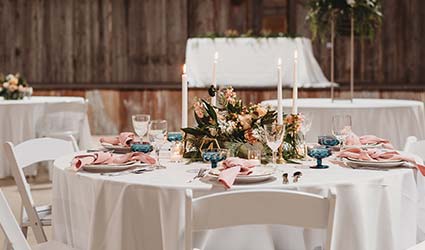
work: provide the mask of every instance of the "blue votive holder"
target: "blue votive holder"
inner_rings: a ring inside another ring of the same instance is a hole
[[[136,143],[131,145],[131,151],[134,152],[138,152],[149,153],[149,152],[153,151],[153,146],[151,144],[145,143]]]
[[[183,133],[179,132],[169,132],[167,137],[168,141],[172,142],[177,141],[182,141],[183,139]]]
[[[326,136],[318,136],[318,143],[321,145],[328,147],[333,147],[339,144],[340,143],[338,139],[334,136],[330,136],[328,135]]]
[[[315,147],[313,148],[309,148],[308,151],[308,155],[311,157],[316,159],[317,161],[317,165],[315,166],[310,167],[310,168],[317,169],[325,169],[329,167],[330,166],[324,165],[322,163],[322,159],[330,156],[331,155],[331,151],[330,148],[324,147]]]
[[[224,149],[204,149],[206,150],[202,150],[202,158],[204,161],[208,161],[211,162],[211,168],[215,168],[217,167],[217,163],[221,161],[226,159],[228,150]]]

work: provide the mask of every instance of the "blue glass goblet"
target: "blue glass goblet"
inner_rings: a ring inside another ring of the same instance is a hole
[[[327,148],[336,146],[337,145],[340,143],[338,139],[334,136],[319,136],[318,138],[318,142],[319,144],[327,147]]]
[[[313,148],[309,148],[308,151],[308,155],[311,157],[315,158],[317,161],[317,165],[315,166],[310,167],[310,168],[317,169],[325,169],[329,167],[330,166],[324,165],[322,165],[322,159],[330,156],[331,155],[331,151],[329,148],[325,147],[315,147]]]
[[[180,132],[169,132],[167,136],[168,141],[172,142],[181,141],[183,140],[183,134]]]
[[[202,157],[204,161],[207,161],[211,162],[211,168],[215,168],[217,167],[217,163],[221,161],[226,159],[228,150],[223,149],[204,149],[206,150],[202,150]]]

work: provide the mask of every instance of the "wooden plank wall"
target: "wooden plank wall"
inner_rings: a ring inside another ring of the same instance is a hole
[[[265,27],[310,36],[305,19],[306,11],[303,6],[307,0],[89,0],[85,1],[65,0],[0,0],[0,72],[20,72],[35,86],[51,86],[52,89],[38,90],[36,95],[78,95],[92,98],[100,96],[104,106],[95,106],[91,118],[94,133],[109,133],[115,131],[110,127],[102,127],[101,117],[108,117],[117,130],[128,129],[128,115],[133,112],[151,112],[155,118],[166,118],[171,122],[170,129],[176,130],[180,123],[180,94],[178,90],[166,89],[152,90],[161,83],[178,83],[185,53],[186,38],[210,32],[223,32],[228,29],[235,29],[242,33],[250,29],[258,31]],[[384,0],[383,5],[384,23],[373,41],[356,39],[355,75],[357,82],[382,86],[381,90],[355,92],[360,97],[402,98],[424,100],[423,91],[391,92],[391,86],[413,86],[425,89],[421,73],[425,71],[425,64],[420,61],[425,55],[425,24],[425,1],[419,0],[402,1],[396,0]],[[347,82],[349,78],[348,37],[338,37],[336,45],[336,81]],[[274,96],[273,90],[241,90],[245,101],[257,102]],[[317,41],[314,45],[315,54],[325,73],[329,73],[329,52],[325,45]],[[319,97],[328,96],[328,90],[301,90],[300,96]],[[146,90],[119,89],[123,85],[144,88],[146,83]],[[191,90],[191,97],[205,94],[204,90]],[[109,90],[94,91],[91,86]],[[98,101],[93,100],[93,105],[100,105]],[[348,94],[342,90],[341,95]],[[80,88],[72,90],[73,86]]]

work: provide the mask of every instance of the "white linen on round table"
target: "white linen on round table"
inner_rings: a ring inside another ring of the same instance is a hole
[[[150,172],[139,175],[133,174],[111,177],[93,173],[75,172],[69,168],[71,156],[66,156],[55,161],[53,181],[53,239],[75,246],[80,249],[103,250],[183,249],[184,213],[184,189],[191,188],[197,197],[211,193],[225,191],[222,186],[213,182],[196,180],[191,183],[187,183],[195,174],[197,168],[208,166],[202,163],[184,164],[166,163],[167,169]],[[416,187],[414,170],[400,169],[385,171],[353,170],[332,165],[328,170],[315,170],[300,166],[280,166],[279,169],[288,172],[290,176],[296,171],[302,171],[303,175],[299,183],[286,185],[282,184],[281,172],[276,173],[275,178],[267,182],[248,185],[235,185],[232,190],[257,188],[289,189],[308,192],[326,196],[331,188],[337,195],[335,226],[334,249],[354,250],[383,249],[401,250],[416,243],[417,228],[418,190],[420,191],[419,197],[423,197],[425,193]],[[195,235],[195,247],[202,249],[230,249],[234,250],[265,249],[312,250],[317,248],[325,238],[323,230],[307,230],[286,226],[259,225],[215,230]],[[418,220],[419,228],[424,228],[424,220]],[[266,207],[258,212],[267,213]],[[423,183],[423,176],[416,176]]]
[[[84,98],[78,97],[58,97],[34,96],[29,99],[19,100],[0,100],[0,140],[1,144],[10,141],[15,144],[21,143],[26,140],[31,139],[36,137],[36,126],[40,119],[45,116],[47,105],[67,105],[67,103],[76,102],[84,102]],[[81,132],[80,130],[80,146],[84,149],[90,147],[91,139],[90,131],[87,116],[86,118]],[[0,159],[4,159],[0,163],[0,179],[11,175],[9,165],[5,160],[5,153],[2,145],[0,148]]]
[[[351,115],[352,119],[352,127],[354,132],[359,135],[372,134],[384,138],[389,139],[397,149],[402,149],[408,136],[415,136],[421,139],[425,139],[425,115],[423,102],[407,100],[385,99],[354,99],[352,103],[348,100],[336,100],[332,103],[331,99],[313,98],[302,98],[297,100],[298,108],[298,112],[307,113],[313,117],[313,125],[310,131],[307,135],[307,141],[317,141],[317,136],[331,134],[332,124],[332,116],[336,115],[347,114]],[[283,99],[283,107],[285,113],[290,113],[292,106],[292,99]],[[277,107],[277,100],[267,100],[260,104]]]

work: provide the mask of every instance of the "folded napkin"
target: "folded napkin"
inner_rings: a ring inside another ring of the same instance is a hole
[[[408,162],[413,164],[421,173],[421,174],[425,176],[425,166],[416,161],[413,157],[407,155],[394,150],[385,150],[374,148],[367,149],[355,148],[349,148],[341,151],[337,153],[337,157],[345,158],[349,158],[361,160],[368,161],[384,162],[390,160],[398,160]]]
[[[231,157],[223,161],[222,165],[224,168],[220,173],[218,179],[218,181],[222,183],[226,188],[231,188],[231,187],[234,183],[235,180],[238,175],[248,175],[252,173],[252,172],[251,168],[257,165],[258,164],[258,160],[248,160],[235,157]]]
[[[104,137],[100,138],[100,142],[102,143],[105,142],[114,145],[119,145],[126,146],[130,147],[132,143],[136,142],[137,140],[137,138],[135,134],[131,132],[123,132],[118,135],[119,136],[111,137]]]
[[[390,141],[386,139],[380,138],[374,135],[370,135],[358,136],[354,133],[351,132],[347,137],[345,143],[345,145],[351,146],[373,144],[382,144],[383,147],[389,149],[394,149],[394,148],[390,142]]]
[[[145,154],[141,152],[135,152],[124,154],[115,154],[108,152],[95,152],[95,153],[79,155],[75,156],[71,162],[71,166],[76,170],[80,170],[83,166],[91,164],[102,164],[106,165],[111,164],[124,164],[131,161],[139,161],[145,163],[151,164],[155,164],[156,160],[150,156]]]

